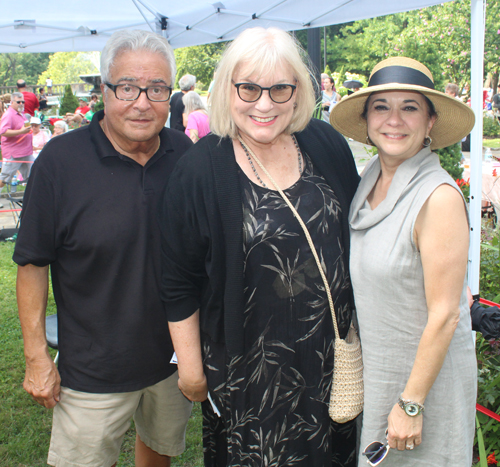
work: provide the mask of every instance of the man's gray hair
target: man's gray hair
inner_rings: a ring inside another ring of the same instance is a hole
[[[20,92],[13,92],[11,95],[11,102],[15,99],[24,99],[24,97],[22,93]]]
[[[176,75],[176,69],[174,52],[167,40],[161,36],[152,32],[143,30],[122,30],[114,33],[107,42],[101,54],[100,66],[101,76],[101,81],[105,83],[110,81],[110,71],[117,56],[124,51],[147,51],[160,54],[164,57],[168,65],[170,71],[171,81],[168,85],[172,86]]]
[[[183,76],[182,76],[179,81],[179,85],[181,90],[184,91],[190,91],[192,87],[196,84],[196,77],[192,75],[188,74]]]

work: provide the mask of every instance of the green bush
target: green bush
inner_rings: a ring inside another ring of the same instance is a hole
[[[500,231],[491,229],[483,226],[481,234],[482,239],[481,246],[480,281],[480,293],[481,297],[500,304]]]
[[[478,403],[497,413],[500,406],[500,340],[487,340],[477,333],[476,348],[478,367]],[[500,231],[483,225],[481,236],[480,288],[480,296],[496,303],[500,302]],[[491,453],[500,454],[500,424],[484,414],[477,412],[477,417],[487,456]],[[475,445],[477,451],[479,443],[476,436]]]
[[[491,116],[487,114],[483,114],[483,136],[494,137],[500,136],[500,124],[496,118]]]
[[[460,143],[459,143],[440,149],[434,151],[439,155],[441,165],[450,175],[454,180],[461,179],[462,177],[463,169],[460,165],[460,161],[462,156]]]
[[[102,97],[101,98],[97,103],[95,106],[94,111],[97,112],[104,109],[104,103]]]
[[[79,106],[79,102],[77,98],[73,93],[70,85],[66,85],[65,88],[63,97],[61,101],[60,108],[60,115],[64,115],[67,113],[73,113],[78,106]]]
[[[478,332],[476,343],[476,350],[478,366],[478,397],[477,402],[481,405],[497,413],[500,405],[500,393],[499,389],[500,381],[500,341],[492,339],[489,341],[485,339]],[[500,425],[497,421],[482,413],[477,412],[477,417],[482,435],[487,456],[491,453],[500,454]],[[477,449],[478,441],[476,438],[475,443]]]

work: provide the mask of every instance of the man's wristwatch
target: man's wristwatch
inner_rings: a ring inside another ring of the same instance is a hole
[[[406,414],[411,417],[414,417],[424,412],[424,407],[422,404],[400,397],[398,401],[399,406],[403,409]]]

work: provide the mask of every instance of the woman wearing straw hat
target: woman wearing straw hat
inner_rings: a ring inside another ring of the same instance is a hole
[[[373,69],[368,87],[343,100],[334,107],[330,120],[333,126],[346,136],[377,147],[379,154],[368,163],[350,209],[351,248],[350,265],[363,350],[365,398],[361,446],[371,465],[396,466],[470,466],[472,461],[476,389],[476,362],[466,290],[468,231],[466,204],[456,184],[440,166],[439,157],[431,151],[460,141],[474,126],[474,114],[466,105],[434,89],[432,74],[426,67],[412,59],[397,56],[381,62]],[[382,444],[386,431],[389,448]],[[360,456],[360,466],[365,464],[366,457]]]

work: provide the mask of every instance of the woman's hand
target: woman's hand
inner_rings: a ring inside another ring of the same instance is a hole
[[[408,416],[401,408],[397,402],[393,407],[388,418],[388,443],[391,449],[396,449],[401,451],[406,449],[410,450],[421,444],[422,438],[423,415],[421,414],[414,417]]]
[[[186,398],[193,402],[201,402],[207,399],[208,393],[208,388],[206,378],[204,374],[202,376],[202,380],[191,380],[188,378],[182,378],[179,375],[178,386],[179,388]]]
[[[173,322],[169,322],[169,328],[177,359],[177,366],[179,379],[177,385],[186,398],[194,402],[200,402],[206,400],[208,391],[207,382],[203,367],[199,326],[199,309],[189,317],[181,321]]]

